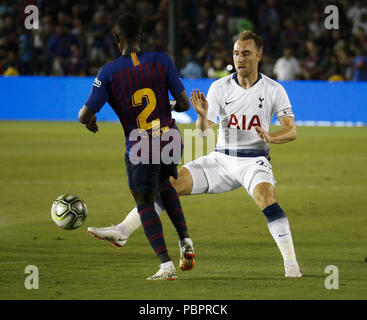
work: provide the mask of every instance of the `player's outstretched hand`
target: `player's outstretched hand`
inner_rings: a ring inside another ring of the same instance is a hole
[[[191,96],[190,100],[194,108],[199,115],[205,118],[207,117],[208,107],[208,103],[204,94],[197,89],[195,89],[191,92]]]
[[[85,125],[88,130],[94,133],[98,132],[98,126],[96,122],[97,122],[97,118],[95,114],[91,119],[89,123]]]
[[[255,128],[258,135],[262,140],[268,143],[271,142],[271,137],[269,133],[261,127],[257,126]]]

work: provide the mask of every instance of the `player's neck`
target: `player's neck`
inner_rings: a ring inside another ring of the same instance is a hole
[[[125,47],[122,52],[122,55],[129,55],[134,52],[138,54],[141,52],[140,46],[136,44],[137,45],[133,45]]]
[[[245,77],[241,77],[238,72],[237,74],[238,84],[239,82],[240,86],[246,89],[248,89],[254,85],[254,84],[258,79],[258,72],[256,69],[256,72],[252,72],[252,73]]]

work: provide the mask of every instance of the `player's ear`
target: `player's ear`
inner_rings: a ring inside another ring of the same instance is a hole
[[[114,35],[116,43],[120,43],[120,41],[119,37],[117,33],[114,33]]]
[[[257,54],[258,58],[258,62],[260,62],[262,60],[263,56],[262,50],[261,52],[260,50]]]

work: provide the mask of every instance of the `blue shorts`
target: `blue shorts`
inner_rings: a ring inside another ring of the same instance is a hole
[[[125,154],[125,162],[129,188],[134,191],[140,193],[157,191],[161,183],[162,183],[172,175],[176,180],[178,176],[177,169],[177,165],[174,163],[167,165],[162,163],[160,164],[134,164],[130,162],[128,155]]]

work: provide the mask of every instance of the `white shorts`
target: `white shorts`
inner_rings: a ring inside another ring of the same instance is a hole
[[[220,193],[230,191],[238,188],[242,186],[246,189],[249,195],[253,198],[253,192],[256,186],[260,183],[266,182],[275,186],[276,182],[273,176],[272,168],[267,158],[263,156],[257,157],[239,157],[227,155],[222,153],[213,151],[209,155],[201,157],[184,165],[191,173],[193,180],[193,188],[191,194],[210,193]]]

